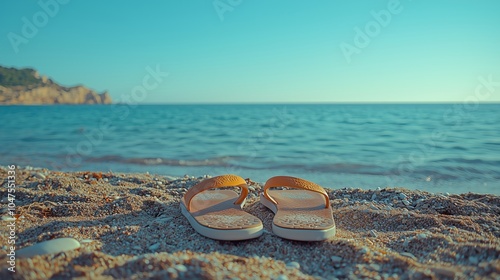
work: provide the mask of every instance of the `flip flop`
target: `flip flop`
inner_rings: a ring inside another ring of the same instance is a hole
[[[260,197],[260,203],[267,207],[275,213],[272,226],[273,232],[280,237],[293,240],[306,241],[316,241],[325,240],[335,235],[336,229],[331,206],[328,195],[322,187],[314,183],[298,178],[286,176],[277,176],[269,179],[264,186],[264,190]],[[275,187],[289,187],[303,190],[268,190]]]
[[[181,200],[180,206],[182,214],[186,217],[193,228],[202,235],[213,239],[222,240],[242,240],[256,238],[262,234],[263,226],[260,219],[242,210],[248,194],[248,187],[244,179],[235,175],[222,175],[205,180],[190,188],[185,194]],[[235,191],[229,190],[215,190],[209,191],[209,189],[227,187],[232,187],[236,186],[241,188],[241,193],[239,196]]]

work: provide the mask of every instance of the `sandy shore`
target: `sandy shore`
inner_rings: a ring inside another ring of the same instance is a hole
[[[78,249],[55,254],[16,259],[16,273],[8,272],[8,254],[7,169],[0,167],[2,210],[2,234],[0,238],[0,279],[60,279],[71,278],[186,279],[312,279],[316,278],[423,279],[500,279],[500,197],[492,195],[464,194],[457,195],[439,194],[390,188],[377,190],[335,189],[335,184],[325,186],[330,196],[337,228],[337,237],[324,242],[297,242],[285,240],[273,235],[271,228],[273,213],[258,203],[258,193],[262,188],[262,184],[252,183],[250,196],[245,209],[263,221],[265,232],[261,237],[253,240],[236,242],[224,242],[208,239],[196,233],[180,213],[178,201],[187,189],[203,179],[189,177],[177,178],[145,174],[129,174],[84,172],[66,173],[43,170],[16,170],[16,206],[17,213],[16,232],[18,249],[44,241],[62,237],[73,237],[82,244]]]

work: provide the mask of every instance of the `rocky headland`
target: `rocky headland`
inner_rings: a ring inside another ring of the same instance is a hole
[[[43,104],[112,104],[111,96],[107,92],[99,93],[86,87],[81,85],[70,87],[66,87],[58,84],[46,76],[41,76],[36,70],[28,68],[24,69],[8,68],[0,66],[0,104],[9,105],[19,105],[24,104],[28,105]]]

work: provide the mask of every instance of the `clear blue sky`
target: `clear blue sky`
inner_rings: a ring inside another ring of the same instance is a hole
[[[307,1],[277,0],[221,0],[216,3],[220,10],[218,14],[213,1],[178,0],[174,1],[132,1],[60,0],[57,11],[45,19],[41,13],[46,13],[37,1],[1,1],[0,6],[0,65],[20,67],[33,67],[64,85],[83,84],[98,91],[108,90],[116,102],[122,94],[129,95],[135,86],[141,85],[148,65],[170,73],[157,88],[148,91],[145,103],[212,102],[460,102],[473,95],[479,83],[478,76],[492,76],[492,80],[500,82],[500,1],[447,1],[401,0],[398,8],[387,9],[391,1],[339,1],[329,0]],[[372,12],[387,11],[391,16],[390,21],[374,24],[375,18]],[[38,31],[23,35],[24,18],[34,25],[38,19]],[[371,29],[368,43],[360,39],[356,41],[356,28],[362,30]],[[500,101],[500,86],[493,92],[483,101]],[[345,56],[346,45],[356,48],[356,53]],[[42,0],[43,3],[59,3],[54,0]],[[18,40],[13,48],[13,36]],[[222,13],[224,7],[233,9]],[[19,43],[19,35],[26,41]]]

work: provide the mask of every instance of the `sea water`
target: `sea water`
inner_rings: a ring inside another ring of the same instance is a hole
[[[186,174],[193,176],[233,173],[260,183],[275,175],[287,175],[305,178],[329,188],[341,188],[348,187],[370,189],[381,187],[403,187],[428,191],[457,193],[470,192],[500,194],[500,104],[307,104],[225,105],[122,105],[33,106],[0,106],[0,165],[33,166],[65,171],[81,170],[123,172],[148,172],[159,175],[182,176]]]

